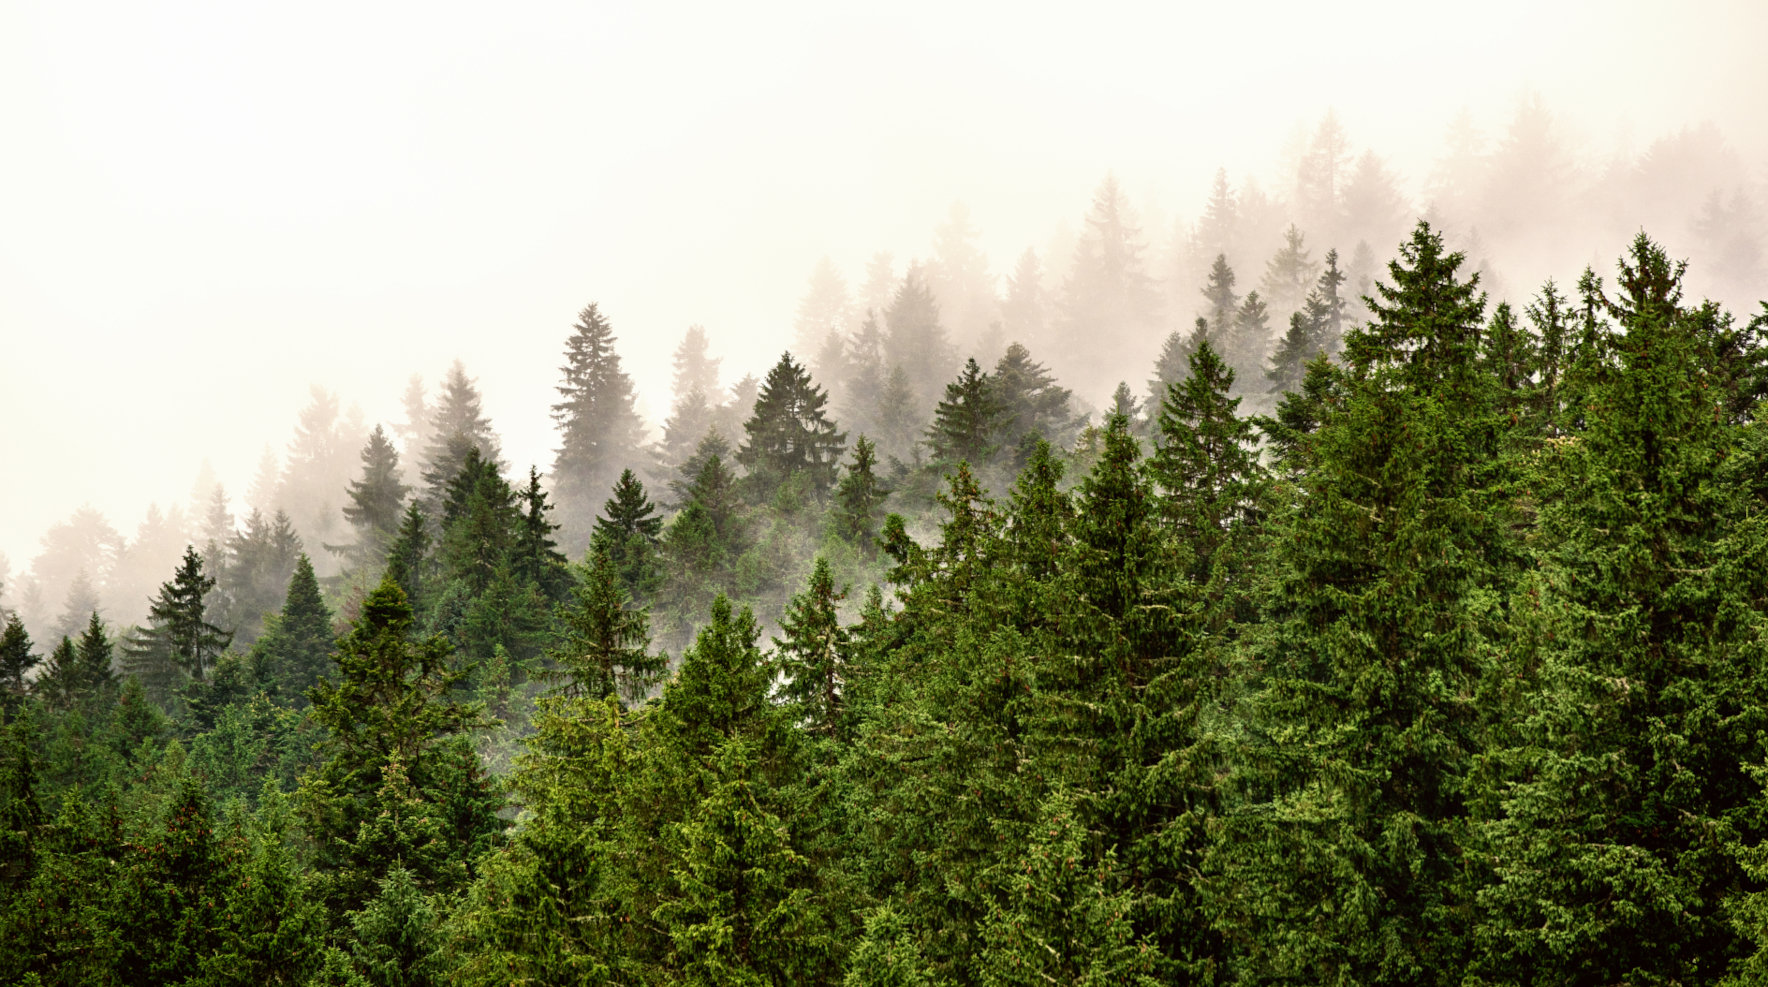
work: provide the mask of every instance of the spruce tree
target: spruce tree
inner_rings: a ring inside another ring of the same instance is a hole
[[[966,363],[962,373],[945,387],[945,397],[936,408],[932,425],[928,428],[927,439],[935,463],[944,469],[963,461],[979,469],[989,465],[999,450],[1006,413],[997,397],[992,380],[984,374],[972,357]]]
[[[562,440],[552,469],[559,514],[568,547],[573,554],[586,545],[602,492],[608,489],[639,447],[644,428],[634,407],[636,396],[629,376],[622,370],[611,325],[593,302],[580,313],[567,342],[561,383],[556,387],[561,399],[551,410]]]
[[[1167,392],[1171,386],[1184,380],[1188,374],[1188,361],[1196,344],[1208,334],[1186,334],[1175,330],[1166,336],[1154,367],[1154,375],[1148,382],[1148,390],[1145,405],[1152,417],[1166,400]]]
[[[397,451],[381,427],[376,425],[361,453],[362,476],[349,484],[348,502],[343,508],[344,515],[356,532],[356,542],[344,550],[355,566],[380,564],[397,533],[403,506],[409,488],[402,482],[403,475]]]
[[[923,408],[933,403],[938,381],[946,377],[955,359],[955,353],[940,322],[940,310],[920,265],[911,265],[884,314],[887,331],[884,342],[885,364],[903,369],[912,392],[914,405]]]
[[[79,692],[102,700],[114,694],[116,679],[113,669],[114,645],[96,611],[89,614],[87,625],[76,642],[77,663],[72,681]]]
[[[1206,310],[1198,321],[1207,325],[1206,333],[1219,342],[1230,337],[1241,302],[1240,297],[1234,290],[1236,278],[1224,255],[1218,253],[1208,274],[1202,293],[1206,302]]]
[[[551,520],[553,507],[541,485],[537,469],[531,466],[527,485],[520,492],[521,521],[512,549],[510,564],[515,577],[533,587],[550,602],[563,599],[571,581],[567,568],[567,559],[559,550],[552,536],[561,527]]]
[[[1554,984],[1609,982],[1713,982],[1746,949],[1732,909],[1747,902],[1739,890],[1759,891],[1747,868],[1768,837],[1762,818],[1763,711],[1768,694],[1759,663],[1768,581],[1760,564],[1768,545],[1751,503],[1733,484],[1760,471],[1723,422],[1723,390],[1703,363],[1696,314],[1680,304],[1683,268],[1641,233],[1620,265],[1619,296],[1597,298],[1619,326],[1608,345],[1616,363],[1587,394],[1588,425],[1576,442],[1549,445],[1538,485],[1553,494],[1541,515],[1543,558],[1516,598],[1537,673],[1509,748],[1497,753],[1482,800],[1494,881],[1481,891],[1480,975],[1492,980]]]
[[[1230,333],[1220,343],[1220,355],[1241,379],[1253,380],[1263,368],[1269,345],[1268,309],[1256,290],[1247,294],[1235,314]]]
[[[807,732],[832,739],[841,735],[849,656],[846,630],[839,623],[837,608],[846,595],[845,589],[837,591],[827,560],[818,556],[804,592],[794,595],[780,621],[783,637],[773,639],[783,681],[780,693]]]
[[[1023,444],[1028,449],[1039,438],[1057,445],[1065,445],[1071,441],[1079,423],[1070,410],[1071,392],[1057,385],[1054,378],[1043,365],[1033,360],[1025,346],[1015,341],[995,365],[990,382],[1003,417],[1002,432],[1004,442],[1016,449]]]
[[[1472,955],[1471,891],[1464,862],[1471,851],[1466,783],[1485,736],[1485,714],[1475,698],[1502,627],[1491,603],[1505,592],[1511,551],[1496,421],[1474,347],[1483,319],[1484,297],[1436,232],[1421,223],[1377,289],[1376,320],[1346,341],[1353,370],[1348,397],[1308,442],[1310,466],[1264,562],[1274,577],[1262,603],[1270,626],[1258,636],[1235,781],[1241,803],[1227,817],[1214,851],[1216,927],[1247,946],[1235,961],[1240,978],[1378,984],[1460,983]]]
[[[592,551],[606,554],[617,570],[629,594],[640,598],[655,589],[660,538],[664,523],[663,518],[654,515],[655,509],[642,484],[630,470],[625,470],[614,486],[612,496],[605,502],[601,516],[597,518],[591,546]]]
[[[744,425],[746,437],[735,458],[748,470],[746,481],[756,502],[768,501],[784,483],[804,483],[812,494],[820,498],[835,482],[837,467],[846,437],[825,414],[826,393],[812,381],[808,373],[786,352],[766,376],[750,418]]]
[[[163,584],[150,604],[149,625],[125,644],[124,669],[139,679],[156,702],[165,703],[185,676],[200,682],[218,655],[227,647],[233,636],[207,620],[207,595],[215,588],[215,580],[204,573],[203,563],[193,547],[188,546],[173,579]]]
[[[873,555],[881,518],[878,511],[891,492],[876,474],[877,460],[875,446],[862,434],[855,442],[853,456],[835,491],[834,521],[837,534],[858,548],[869,558]]]
[[[407,505],[397,534],[388,552],[385,577],[399,586],[416,613],[422,614],[431,589],[429,577],[431,568],[429,521],[419,504],[415,501]]]
[[[298,706],[305,705],[307,692],[332,670],[331,654],[334,642],[331,612],[324,602],[310,561],[304,553],[299,556],[281,612],[258,646],[270,676],[277,684],[279,691]]]
[[[556,678],[562,680],[562,694],[592,698],[617,697],[627,703],[636,703],[665,671],[666,655],[650,653],[647,611],[634,608],[615,562],[607,552],[594,549],[588,563],[577,567],[570,598],[559,608],[557,642],[546,652]]]
[[[0,691],[0,699],[4,700],[5,710],[9,716],[22,706],[27,692],[27,674],[41,662],[41,656],[34,652],[32,642],[18,613],[7,614],[4,630],[0,632]]]
[[[439,511],[449,484],[458,473],[468,453],[476,449],[482,459],[496,461],[500,454],[498,441],[488,418],[483,415],[480,395],[474,381],[467,377],[462,363],[456,359],[445,377],[441,391],[430,413],[428,439],[423,451],[421,475],[424,485],[422,504],[427,514],[435,515]]]
[[[1285,313],[1293,313],[1301,307],[1315,280],[1317,267],[1309,256],[1303,233],[1292,224],[1284,233],[1284,244],[1268,262],[1261,284],[1262,293],[1270,306],[1280,317]]]

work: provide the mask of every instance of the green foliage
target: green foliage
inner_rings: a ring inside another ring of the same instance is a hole
[[[187,547],[180,565],[172,580],[163,584],[150,605],[148,626],[125,644],[123,668],[139,679],[155,702],[166,704],[185,677],[201,682],[211,663],[231,641],[231,635],[207,620],[207,597],[217,581],[204,573],[203,562],[192,547]]]
[[[4,628],[0,633],[0,691],[0,701],[4,702],[3,710],[9,715],[23,704],[27,688],[27,674],[41,662],[41,656],[36,653],[21,618],[15,613],[7,615]]]
[[[614,486],[612,495],[604,505],[602,515],[597,518],[591,542],[592,552],[604,553],[614,564],[629,594],[643,599],[656,590],[660,577],[659,543],[665,519],[654,515],[655,507],[647,496],[643,485],[630,470],[624,470]]]
[[[768,374],[763,383],[752,415],[744,425],[746,437],[735,458],[749,471],[746,479],[753,500],[767,501],[788,481],[799,477],[813,496],[822,497],[835,482],[837,467],[846,437],[825,414],[827,394],[813,383],[807,371],[786,352]]]
[[[665,668],[666,656],[650,653],[647,612],[634,608],[613,559],[598,547],[588,563],[577,568],[572,595],[560,608],[557,643],[546,654],[562,684],[564,695],[594,698],[617,696],[630,703],[641,699]]]
[[[373,565],[382,561],[398,533],[403,505],[410,490],[403,482],[398,453],[382,428],[377,424],[361,453],[362,475],[360,479],[351,481],[343,514],[356,531],[358,539],[346,552],[355,565]]]
[[[966,462],[976,470],[988,466],[999,449],[1009,411],[1003,406],[992,381],[972,358],[968,360],[959,376],[946,385],[944,398],[937,407],[926,437],[935,463],[944,469]]]

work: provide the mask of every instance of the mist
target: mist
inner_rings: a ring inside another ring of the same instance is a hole
[[[512,476],[553,463],[561,345],[587,303],[609,318],[654,441],[671,409],[671,355],[690,325],[703,325],[724,386],[766,371],[787,347],[817,371],[824,324],[851,336],[917,263],[935,296],[954,357],[992,367],[1008,342],[1023,341],[1096,418],[1119,380],[1142,392],[1163,339],[1205,313],[1201,288],[1218,252],[1237,273],[1240,293],[1259,286],[1293,223],[1316,265],[1334,247],[1359,291],[1418,217],[1429,218],[1480,270],[1493,300],[1525,301],[1547,277],[1568,286],[1587,265],[1606,275],[1625,240],[1642,227],[1690,264],[1690,286],[1748,317],[1765,290],[1762,218],[1768,211],[1768,69],[1750,47],[1768,32],[1768,11],[1744,2],[1662,5],[1501,3],[1437,14],[1406,4],[1224,6],[1210,11],[1123,5],[1064,15],[930,5],[843,12],[807,6],[608,11],[561,5],[491,15],[471,7],[311,5],[294,14],[221,5],[9,4],[0,16],[0,121],[14,150],[0,158],[0,452],[8,477],[0,528],[0,604],[36,615],[36,631],[90,599],[114,622],[135,622],[184,546],[245,528],[257,508],[266,544],[281,508],[320,567],[336,570],[343,492],[370,429],[409,421],[403,400],[413,373],[434,393],[457,359],[478,388]],[[1145,314],[1076,337],[1059,316],[1095,198],[1113,181],[1152,296]],[[1028,250],[1037,263],[1040,312],[1033,327],[1011,293]],[[1338,191],[1317,199],[1324,171],[1370,197],[1349,208]],[[957,362],[913,382],[935,397]],[[310,464],[293,491],[282,475],[292,458]]]

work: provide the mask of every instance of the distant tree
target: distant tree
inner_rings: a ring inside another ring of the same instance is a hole
[[[52,638],[71,638],[77,635],[85,624],[89,614],[100,608],[100,598],[86,571],[81,569],[69,585],[63,612],[52,631]]]
[[[446,375],[439,395],[430,412],[428,441],[424,448],[421,473],[424,485],[423,505],[425,512],[433,516],[438,513],[450,481],[456,476],[469,451],[476,449],[482,459],[496,461],[500,454],[499,445],[490,422],[481,411],[481,397],[473,381],[467,377],[462,363],[456,359]]]
[[[1382,243],[1390,243],[1402,238],[1414,214],[1399,189],[1396,179],[1374,151],[1366,151],[1358,160],[1343,188],[1342,206],[1346,224],[1353,235],[1361,239]]]
[[[884,333],[874,310],[868,309],[848,347],[847,374],[837,394],[840,417],[855,433],[876,429],[887,375],[887,367],[884,361]]]
[[[1263,298],[1278,317],[1284,317],[1300,308],[1317,275],[1315,266],[1309,256],[1303,233],[1292,224],[1284,233],[1285,243],[1267,263],[1260,289]]]
[[[1249,380],[1255,380],[1263,369],[1269,347],[1268,309],[1257,291],[1248,292],[1235,314],[1231,331],[1220,343],[1221,355],[1237,376]]]
[[[655,508],[641,483],[629,470],[623,473],[597,522],[591,545],[591,554],[606,555],[615,567],[628,594],[636,599],[646,598],[656,590],[661,579],[660,547],[664,518],[654,515]]]
[[[302,545],[287,514],[279,511],[269,520],[255,509],[248,515],[245,526],[230,538],[228,544],[228,563],[222,575],[216,578],[218,594],[212,605],[217,622],[230,628],[243,644],[257,639],[265,616],[280,606]]]
[[[1200,318],[1197,327],[1190,335],[1174,330],[1166,336],[1154,367],[1154,376],[1149,380],[1146,407],[1152,417],[1166,398],[1167,392],[1172,385],[1185,379],[1189,372],[1188,365],[1189,357],[1202,339],[1207,337],[1207,324]]]
[[[1209,335],[1219,343],[1230,336],[1240,305],[1240,298],[1234,289],[1236,278],[1224,255],[1218,254],[1213,263],[1202,292],[1206,302],[1206,308],[1202,318],[1207,321]]]
[[[826,254],[819,260],[810,277],[805,293],[800,300],[794,324],[794,349],[801,353],[814,354],[829,332],[845,332],[850,318],[851,304],[846,282],[830,258]],[[818,373],[827,373],[829,369],[818,365]]]
[[[927,270],[933,290],[948,324],[958,339],[971,343],[984,337],[989,325],[999,318],[999,308],[987,258],[979,244],[980,233],[971,222],[968,207],[961,202],[953,202],[945,221],[935,230],[933,259]]]
[[[1132,432],[1139,430],[1142,423],[1142,404],[1126,381],[1120,381],[1113,391],[1110,414],[1122,416],[1130,425]]]
[[[125,643],[124,669],[142,681],[151,698],[165,704],[184,675],[200,682],[216,657],[227,647],[233,636],[207,620],[207,596],[215,588],[215,580],[205,574],[201,557],[189,546],[172,580],[164,583],[150,605],[149,625]]]
[[[380,425],[376,425],[361,453],[362,476],[350,483],[347,503],[343,507],[343,515],[356,531],[356,543],[342,549],[354,566],[377,565],[384,560],[388,548],[396,535],[405,499],[410,490],[404,483],[398,453]]]
[[[1313,133],[1297,166],[1294,201],[1304,226],[1325,243],[1333,243],[1343,228],[1345,186],[1350,177],[1350,142],[1335,112],[1329,109]]]
[[[1035,251],[1029,248],[1019,258],[1012,273],[1007,277],[1006,292],[1001,304],[1002,327],[1009,338],[1040,344],[1046,340],[1049,315],[1049,305],[1043,281],[1043,270]]]
[[[1000,447],[1005,414],[991,379],[984,374],[973,358],[968,361],[959,377],[946,385],[945,399],[936,407],[934,420],[927,433],[927,440],[934,462],[944,469],[965,461],[978,469],[990,463]]]
[[[666,655],[650,653],[647,611],[634,607],[615,561],[598,546],[586,563],[575,568],[572,593],[559,610],[559,637],[546,654],[565,695],[594,698],[617,697],[627,703],[637,703],[666,670]]]
[[[846,595],[845,589],[837,590],[827,560],[818,556],[805,591],[792,597],[781,620],[782,637],[773,639],[783,680],[779,691],[806,730],[832,739],[840,735],[843,717],[844,693],[849,672],[848,633],[839,623],[837,608]]]
[[[416,613],[423,613],[422,605],[431,590],[429,578],[432,561],[430,554],[431,542],[428,519],[416,501],[407,505],[398,531],[387,555],[385,576],[401,589]]]
[[[833,484],[846,437],[825,414],[826,393],[811,380],[809,373],[786,352],[769,373],[761,389],[751,418],[745,424],[746,439],[735,457],[748,471],[747,481],[758,500],[766,500],[783,484],[796,478],[808,484],[808,489],[820,498]]]
[[[990,379],[992,389],[1003,413],[1003,439],[1017,451],[1022,445],[1027,453],[1038,438],[1060,446],[1071,442],[1079,424],[1071,410],[1071,391],[1057,385],[1054,378],[1041,363],[1035,361],[1025,346],[1014,342],[996,364]]]
[[[704,326],[694,325],[687,329],[672,358],[673,369],[672,386],[673,401],[678,405],[690,394],[696,390],[707,396],[717,393],[721,359],[709,356],[709,342]]]
[[[332,614],[325,604],[309,558],[303,553],[298,558],[280,614],[257,644],[266,672],[276,683],[280,692],[300,706],[305,704],[307,692],[332,670],[331,654],[335,640],[332,630]]]
[[[917,440],[926,420],[925,411],[903,366],[895,365],[890,368],[880,395],[877,416],[877,438],[882,454],[903,460],[917,459]]]
[[[113,669],[114,645],[97,613],[93,611],[89,616],[87,625],[76,642],[76,663],[71,681],[72,688],[87,695],[101,697],[112,695],[117,683]]]
[[[1240,242],[1241,215],[1239,205],[1225,169],[1218,168],[1212,182],[1211,190],[1203,214],[1198,223],[1195,238],[1199,256],[1206,257],[1212,255],[1235,255]]]
[[[636,396],[629,376],[622,370],[611,325],[593,302],[581,312],[566,345],[566,361],[557,390],[561,398],[551,411],[562,435],[552,472],[560,520],[568,548],[573,554],[587,545],[593,520],[603,492],[609,488],[639,447],[644,428],[634,406]]]
[[[289,515],[292,524],[316,544],[337,539],[342,495],[353,470],[353,453],[364,435],[359,410],[352,408],[347,415],[341,410],[337,395],[314,385],[309,403],[299,414],[295,434],[289,445],[275,506]],[[211,573],[226,586],[226,572],[222,570]]]
[[[572,583],[567,568],[568,560],[560,551],[552,536],[561,527],[551,520],[553,509],[541,484],[537,469],[531,466],[527,485],[519,492],[521,520],[512,549],[510,561],[514,576],[530,584],[550,601],[562,600]]]
[[[1085,377],[1096,377],[1121,355],[1123,343],[1145,333],[1158,323],[1160,301],[1153,279],[1146,273],[1145,247],[1125,193],[1114,177],[1109,174],[1096,190],[1076,249],[1072,268],[1063,288],[1062,323],[1063,343]]]
[[[22,706],[27,690],[27,674],[41,662],[41,656],[34,652],[32,643],[19,614],[13,613],[6,616],[4,628],[0,633],[0,688],[3,692],[0,697],[9,716]]]
[[[881,519],[879,509],[890,492],[876,474],[877,460],[875,446],[862,434],[855,443],[850,461],[835,493],[835,527],[839,535],[861,549],[868,557],[872,555]]]
[[[955,352],[940,321],[939,305],[920,265],[911,265],[884,315],[887,329],[884,348],[886,362],[904,368],[921,408],[931,404],[940,380],[946,377],[955,358]]]

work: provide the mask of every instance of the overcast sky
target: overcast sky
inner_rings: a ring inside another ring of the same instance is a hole
[[[282,449],[315,381],[360,404],[369,421],[393,421],[407,376],[434,378],[457,356],[479,380],[512,466],[550,463],[553,437],[547,414],[563,341],[578,310],[593,299],[612,320],[653,421],[665,405],[669,353],[689,323],[706,324],[730,371],[765,369],[785,343],[809,271],[826,252],[856,281],[872,250],[923,256],[953,200],[966,202],[996,271],[1082,214],[1097,182],[1113,169],[1137,200],[1178,215],[1196,212],[1214,169],[1270,169],[1295,128],[1335,106],[1355,145],[1374,147],[1411,179],[1423,175],[1453,112],[1465,104],[1496,130],[1521,91],[1536,90],[1594,154],[1707,119],[1758,161],[1768,146],[1768,3],[1737,2],[1229,3],[1072,4],[1065,15],[1031,4],[607,4],[116,2],[0,0],[0,547],[20,574],[46,526],[88,502],[130,536],[150,501],[182,503],[205,456],[235,494],[244,491],[265,441]]]

